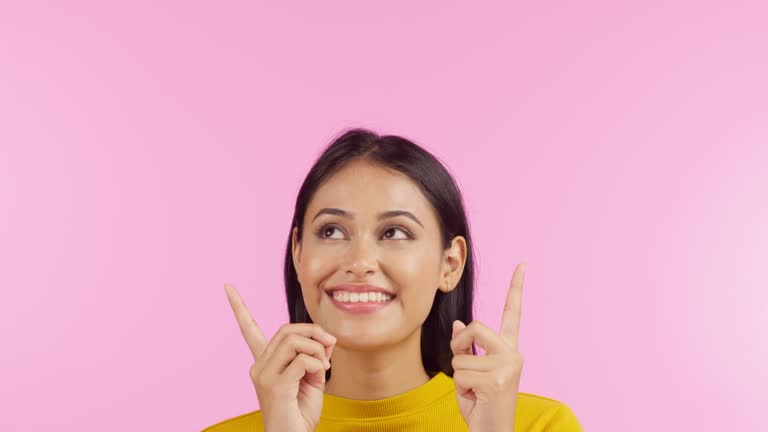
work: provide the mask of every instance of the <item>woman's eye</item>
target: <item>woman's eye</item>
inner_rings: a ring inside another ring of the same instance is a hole
[[[384,237],[388,239],[392,239],[394,238],[390,236],[387,234],[397,231],[399,231],[404,234],[404,237],[398,238],[396,239],[399,240],[406,240],[410,238],[410,236],[404,229],[397,227],[389,227],[391,228],[387,228],[384,232]]]
[[[326,234],[335,230],[340,231],[337,227],[329,225],[327,225],[322,227],[319,231],[319,234],[321,238],[332,238],[330,237],[326,237]]]

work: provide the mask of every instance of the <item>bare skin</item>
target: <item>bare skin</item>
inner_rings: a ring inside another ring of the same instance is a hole
[[[470,431],[486,432],[513,430],[521,376],[524,360],[518,349],[518,344],[521,310],[522,290],[526,265],[522,263],[516,267],[511,280],[498,333],[481,322],[476,320],[467,325],[458,320],[454,321],[451,348],[454,355],[452,362],[457,399],[462,416],[469,427]],[[471,347],[474,343],[486,350],[486,354],[482,356],[472,354]]]
[[[325,390],[329,394],[359,400],[374,400],[393,396],[415,388],[427,382],[430,378],[422,365],[420,347],[421,326],[427,317],[437,290],[451,291],[459,280],[466,258],[466,243],[463,237],[457,236],[448,250],[442,250],[438,221],[435,212],[416,184],[402,173],[373,165],[365,161],[355,161],[343,168],[318,189],[307,208],[302,241],[297,243],[294,229],[293,256],[306,307],[312,319],[338,339],[332,357],[333,371]],[[323,289],[344,283],[376,285],[391,291],[396,296],[388,307],[368,316],[352,315],[335,307]],[[419,223],[404,215],[378,220],[378,214],[392,210],[405,210],[411,212]],[[329,214],[316,215],[324,208],[337,208],[346,211],[351,217]]]
[[[225,289],[243,334],[254,356],[251,376],[260,402],[265,430],[312,431],[319,422],[324,393],[359,400],[382,399],[406,392],[426,383],[430,379],[421,361],[420,332],[437,290],[448,292],[454,289],[462,274],[466,259],[466,243],[464,237],[456,236],[444,251],[440,242],[438,221],[429,203],[415,184],[405,175],[358,160],[346,166],[319,188],[312,199],[304,216],[304,233],[300,243],[293,231],[292,254],[305,305],[315,324],[285,324],[270,341],[266,339],[234,287],[226,285]],[[519,264],[512,276],[499,334],[476,320],[468,325],[454,321],[451,345],[458,404],[463,417],[472,432],[512,430],[523,359],[517,349],[524,264]],[[335,306],[325,290],[340,284],[370,284],[386,289],[395,296],[387,307],[366,315],[352,314]],[[379,218],[381,212],[406,209],[420,222],[402,215]],[[486,356],[472,355],[473,342],[484,348]],[[327,208],[344,210],[344,215],[323,213]],[[325,372],[332,365],[331,379],[325,383]]]

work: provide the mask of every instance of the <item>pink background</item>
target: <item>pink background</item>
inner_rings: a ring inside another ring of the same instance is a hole
[[[412,138],[443,159],[463,189],[477,249],[479,276],[477,318],[497,327],[511,272],[519,261],[527,262],[520,349],[527,360],[520,390],[561,400],[572,407],[587,431],[753,430],[768,419],[768,81],[768,2],[640,1],[505,2],[468,5],[464,2],[283,2],[209,1],[42,2],[4,0],[0,5],[0,384],[0,430],[193,431],[259,407],[248,373],[252,361],[225,298],[223,282],[234,282],[269,336],[286,320],[281,265],[296,191],[319,150],[345,127],[363,126]]]

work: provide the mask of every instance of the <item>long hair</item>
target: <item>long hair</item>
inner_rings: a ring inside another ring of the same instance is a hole
[[[396,170],[406,175],[416,183],[435,211],[439,225],[443,249],[448,249],[454,236],[462,236],[466,239],[467,255],[462,275],[455,289],[446,293],[437,291],[429,314],[422,326],[421,339],[421,355],[424,368],[431,377],[439,371],[453,377],[451,361],[453,356],[450,346],[453,321],[458,319],[467,324],[473,320],[474,254],[466,215],[461,194],[454,180],[443,165],[430,153],[410,140],[394,135],[381,136],[367,129],[356,128],[346,131],[329,144],[315,162],[304,180],[297,197],[285,253],[284,278],[287,306],[291,323],[313,323],[305,306],[292,255],[292,230],[297,227],[297,241],[301,242],[303,235],[304,216],[311,199],[322,183],[351,161],[362,159]],[[330,378],[330,368],[325,377]],[[473,344],[472,351],[477,353]]]

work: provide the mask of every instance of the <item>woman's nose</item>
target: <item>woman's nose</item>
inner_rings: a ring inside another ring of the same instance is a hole
[[[375,273],[378,259],[375,242],[369,240],[364,238],[357,238],[350,243],[350,247],[345,257],[345,271],[353,273],[356,278],[364,277],[371,273]]]

